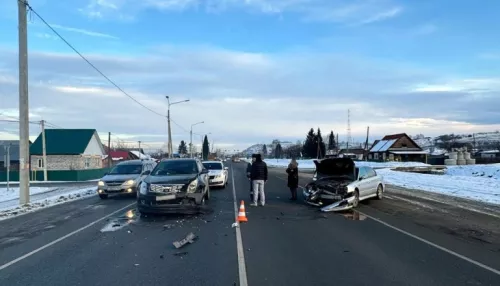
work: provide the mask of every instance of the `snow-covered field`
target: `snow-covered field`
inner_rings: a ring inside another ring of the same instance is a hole
[[[384,176],[385,182],[392,185],[410,189],[420,190],[458,197],[494,204],[500,204],[500,164],[481,165],[449,166],[444,175],[423,174],[390,170],[397,167],[429,166],[423,163],[407,162],[371,162],[357,161],[355,165],[362,166],[369,166],[377,169],[377,173]],[[286,167],[290,161],[286,159],[268,159],[264,161],[271,167]],[[299,165],[299,169],[308,170],[316,168],[312,160],[298,160]]]
[[[84,187],[80,186],[76,187],[30,187],[30,204],[19,206],[18,202],[19,196],[19,188],[9,188],[9,191],[5,188],[0,188],[0,220],[27,213],[51,206],[92,196],[97,194],[97,188],[93,186]]]

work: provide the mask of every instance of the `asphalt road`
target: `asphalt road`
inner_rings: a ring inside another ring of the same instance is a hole
[[[246,200],[248,222],[241,226],[242,244],[236,243],[237,228],[231,228],[235,216],[232,183],[225,189],[213,190],[209,212],[195,216],[167,216],[137,217],[133,198],[114,198],[104,201],[94,198],[64,204],[0,222],[0,285],[238,285],[240,276],[245,276],[250,285],[500,285],[500,260],[500,248],[495,250],[491,243],[465,239],[441,229],[429,228],[415,222],[408,210],[400,206],[397,213],[388,210],[395,210],[394,198],[381,201],[374,201],[361,205],[358,212],[324,214],[299,202],[291,202],[282,171],[272,171],[266,187],[267,203],[265,207],[250,207],[248,203],[248,183],[244,173],[245,163],[233,163],[230,175],[234,175],[237,202],[242,199]],[[190,231],[199,237],[195,242],[180,249],[173,248],[172,242],[184,238]],[[434,219],[439,220],[443,215],[436,211]],[[491,266],[490,271],[481,265]],[[402,233],[393,227],[407,232]]]

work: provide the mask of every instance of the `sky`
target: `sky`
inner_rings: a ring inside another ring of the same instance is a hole
[[[191,125],[204,121],[193,127],[193,143],[200,145],[204,133],[217,148],[241,150],[255,143],[270,143],[272,139],[292,141],[303,140],[309,128],[321,128],[323,134],[334,131],[342,142],[347,136],[348,109],[353,140],[364,141],[366,127],[370,125],[370,142],[384,135],[402,132],[432,136],[448,133],[465,133],[500,130],[500,39],[497,34],[499,1],[445,0],[145,0],[74,0],[70,1],[30,0],[31,7],[70,44],[122,90],[118,89],[81,58],[33,13],[28,14],[30,121],[46,120],[50,127],[97,129],[103,142],[111,131],[113,142],[122,141],[133,145],[142,140],[143,147],[160,148],[167,139],[167,95],[173,103],[189,98],[189,102],[171,105],[172,131],[174,149],[182,139],[189,143]],[[17,4],[15,0],[0,0],[0,119],[15,120],[18,115],[18,63]],[[18,123],[0,121],[0,139],[18,139]],[[33,139],[40,133],[40,125],[32,124],[29,129]]]

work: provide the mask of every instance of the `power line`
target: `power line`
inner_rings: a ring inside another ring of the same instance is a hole
[[[89,65],[104,78],[116,88],[125,95],[144,108],[157,115],[164,117],[167,116],[158,112],[157,112],[143,104],[125,91],[107,76],[99,69],[92,63],[60,34],[40,15],[24,0],[17,0],[21,2],[26,5],[27,9],[38,17],[51,31],[55,34],[69,47],[76,53]]]

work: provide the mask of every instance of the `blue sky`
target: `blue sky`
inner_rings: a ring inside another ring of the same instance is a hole
[[[500,114],[491,107],[500,104],[500,40],[496,35],[500,20],[494,13],[500,8],[499,1],[444,1],[352,0],[143,0],[76,0],[72,1],[32,0],[29,4],[73,45],[123,88],[153,109],[164,112],[166,106],[162,97],[167,94],[179,99],[190,98],[192,103],[177,106],[176,122],[184,128],[174,126],[175,140],[188,139],[185,131],[193,121],[206,120],[200,132],[211,133],[221,145],[242,147],[247,144],[266,142],[273,138],[300,139],[310,126],[345,134],[348,108],[352,109],[353,134],[361,139],[365,125],[370,125],[375,137],[390,133],[402,132],[434,135],[450,131],[456,132],[485,131],[499,128]],[[164,141],[164,120],[138,106],[118,92],[87,66],[34,15],[29,15],[30,91],[40,96],[31,102],[34,121],[43,118],[63,127],[95,127],[101,132],[111,131],[128,140]],[[0,113],[15,115],[17,106],[15,98],[16,88],[17,8],[14,1],[8,1],[0,16],[0,48],[3,52],[0,58]],[[129,124],[130,117],[122,114],[132,111],[147,123]],[[4,136],[15,136],[12,126],[3,124]],[[70,112],[82,115],[77,119],[67,117]]]

